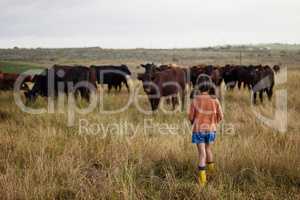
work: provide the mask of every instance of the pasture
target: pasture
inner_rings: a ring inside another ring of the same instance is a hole
[[[4,61],[0,61],[0,68],[1,72],[10,73],[21,73],[27,70],[34,69],[42,69],[42,67],[37,64],[29,63],[19,62],[13,61],[15,62]]]
[[[217,171],[215,175],[209,177],[209,184],[200,190],[195,180],[195,171],[197,164],[196,148],[191,142],[191,135],[186,112],[177,112],[171,115],[159,111],[150,115],[140,112],[133,103],[123,112],[104,114],[101,110],[115,110],[126,104],[129,96],[125,88],[119,93],[104,94],[103,106],[86,115],[76,114],[74,126],[67,126],[67,111],[34,115],[24,113],[17,107],[11,91],[0,91],[0,199],[300,199],[300,100],[297,95],[300,84],[300,72],[297,68],[300,64],[295,50],[291,51],[288,58],[281,57],[279,50],[261,57],[260,61],[250,56],[244,58],[246,63],[279,63],[281,58],[291,62],[287,67],[287,82],[276,86],[274,90],[287,89],[288,121],[286,133],[281,133],[265,125],[255,117],[254,110],[267,116],[273,116],[276,98],[269,102],[259,103],[253,109],[250,105],[250,95],[247,89],[226,91],[223,85],[224,103],[224,120],[219,130],[214,149]],[[55,54],[51,59],[31,60],[22,59],[36,66],[44,67],[59,59],[64,63],[101,63],[102,59],[84,58],[77,60],[65,55],[60,57]],[[124,51],[118,59],[106,58],[105,63],[128,63],[133,71],[139,71],[135,68],[142,59],[134,56],[128,49],[128,59]],[[178,58],[176,53],[166,53],[166,59],[160,62],[174,62],[177,58],[183,64],[200,63],[201,59],[190,59],[197,56],[197,51],[190,54],[183,54]],[[238,57],[231,57],[226,54],[226,60],[213,60],[222,53],[216,52],[211,55],[209,51],[204,53],[208,62],[225,63],[230,61],[238,63]],[[37,102],[30,106],[36,108],[47,107],[46,99],[38,98]],[[150,106],[146,98],[139,101],[141,107],[149,110]],[[15,71],[20,70],[15,58],[10,64],[15,62]],[[85,107],[87,102],[77,102],[79,107]],[[132,87],[136,88],[141,84],[135,80]],[[153,50],[145,54],[146,60]],[[1,61],[1,71],[3,66]]]

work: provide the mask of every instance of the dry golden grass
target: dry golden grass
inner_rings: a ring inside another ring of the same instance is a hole
[[[129,131],[127,136],[117,134],[110,134],[105,137],[101,134],[95,135],[79,134],[78,125],[78,118],[84,118],[92,122],[105,124],[126,121],[135,125],[143,125],[145,119],[153,118],[154,122],[159,123],[178,124],[186,118],[186,113],[177,113],[173,115],[165,115],[159,112],[153,115],[143,115],[132,105],[126,112],[108,115],[102,114],[97,111],[84,116],[77,116],[75,127],[66,127],[66,114],[53,114],[31,115],[23,113],[16,106],[11,92],[0,92],[0,199],[7,199],[300,199],[300,125],[299,121],[300,113],[300,102],[296,89],[300,87],[300,71],[289,71],[287,83],[280,88],[288,88],[288,133],[281,134],[272,129],[261,124],[255,117],[250,108],[249,91],[235,91],[226,93],[225,114],[224,124],[234,124],[235,134],[228,134],[225,130],[219,132],[214,149],[215,158],[218,171],[214,176],[210,176],[208,186],[200,190],[195,181],[195,170],[197,163],[197,156],[195,147],[191,143],[191,137],[188,129],[181,129],[181,134],[173,135],[169,134],[161,135],[155,130],[148,130],[147,134],[143,134],[143,126],[138,127],[136,136],[133,130]],[[120,95],[110,95],[105,97],[105,108],[112,109],[118,107],[126,102],[127,95],[125,91]],[[255,108],[267,113],[271,113],[271,106],[268,102]],[[46,101],[40,98],[34,107],[46,106]],[[149,107],[148,103],[145,99],[142,106]]]

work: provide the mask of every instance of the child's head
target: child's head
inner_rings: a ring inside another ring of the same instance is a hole
[[[197,78],[199,79],[198,80],[197,82],[198,88],[201,94],[202,93],[207,92],[211,94],[214,90],[214,86],[212,81],[211,80],[209,76],[201,76]]]

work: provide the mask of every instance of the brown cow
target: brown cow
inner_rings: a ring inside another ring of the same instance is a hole
[[[15,82],[20,75],[15,73],[4,73],[0,72],[0,90],[13,90]],[[32,77],[27,75],[21,84],[21,88],[20,89],[24,90],[28,90],[29,88],[26,82],[32,82]]]
[[[178,68],[180,67],[176,64],[166,64],[157,66],[156,64],[152,63],[149,63],[145,64],[141,64],[140,66],[145,69],[145,72],[146,74],[151,73],[158,72],[174,68]]]
[[[183,69],[179,68],[171,68],[166,70],[159,72],[140,74],[138,75],[138,79],[142,81],[143,83],[143,87],[145,92],[148,96],[151,105],[152,111],[153,111],[157,110],[161,99],[161,97],[167,97],[172,96],[172,101],[173,109],[175,109],[176,102],[176,98],[177,94],[180,94],[182,103],[182,109],[184,108],[185,92],[185,87],[187,82],[186,79],[186,73]]]
[[[186,73],[187,86],[189,86],[189,81],[188,83],[189,77],[187,75],[188,75],[188,71],[187,68],[184,68],[176,64],[166,64],[160,65],[158,66],[153,63],[148,63],[146,64],[141,64],[140,66],[145,69],[145,74],[155,73],[156,72],[160,72],[171,69],[175,68],[179,68],[183,70],[184,70],[185,74]],[[166,97],[166,102],[169,106],[170,102],[172,102],[174,108],[174,104],[178,104],[178,98],[176,97]],[[140,76],[144,76],[144,74],[139,74],[138,77],[138,79],[141,80],[139,77]]]

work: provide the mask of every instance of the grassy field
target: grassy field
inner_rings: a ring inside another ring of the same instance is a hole
[[[171,115],[160,112],[148,115],[142,113],[132,104],[126,111],[115,114],[104,114],[97,109],[86,115],[76,114],[75,123],[71,128],[67,126],[67,111],[61,113],[33,115],[23,113],[14,102],[12,92],[0,92],[0,199],[267,199],[300,199],[300,125],[299,121],[300,113],[300,102],[296,89],[300,87],[300,71],[293,69],[288,69],[288,82],[275,87],[279,89],[287,89],[288,95],[288,131],[283,134],[261,123],[255,116],[250,106],[249,92],[245,90],[240,91],[226,92],[224,104],[225,114],[224,126],[219,131],[213,150],[217,167],[217,173],[210,176],[208,185],[200,190],[195,180],[195,171],[197,164],[196,148],[191,143],[190,127],[185,124],[187,112],[178,112]],[[119,108],[127,103],[128,95],[125,90],[118,94],[105,94],[103,102],[104,109],[109,110]],[[267,102],[260,104],[254,109],[266,115],[273,115],[276,101],[275,97],[271,103]],[[161,130],[157,127],[164,124],[180,127],[173,132]],[[46,107],[46,100],[41,98],[32,106],[36,108]],[[144,99],[140,101],[143,108],[150,108],[148,100]],[[133,59],[131,66],[134,70],[138,59]],[[134,126],[125,131],[126,123]],[[88,130],[82,129],[83,121]],[[85,102],[79,102],[80,106],[85,106]],[[111,60],[111,63],[124,62]],[[75,63],[84,63],[84,59]],[[109,125],[117,123],[118,127]],[[148,129],[143,127],[146,122]],[[66,59],[65,63],[72,63]],[[45,63],[49,61],[40,61]]]
[[[28,63],[12,61],[0,61],[0,70],[1,72],[10,73],[21,73],[27,70],[34,69],[43,69],[43,67],[37,64],[32,63]]]

